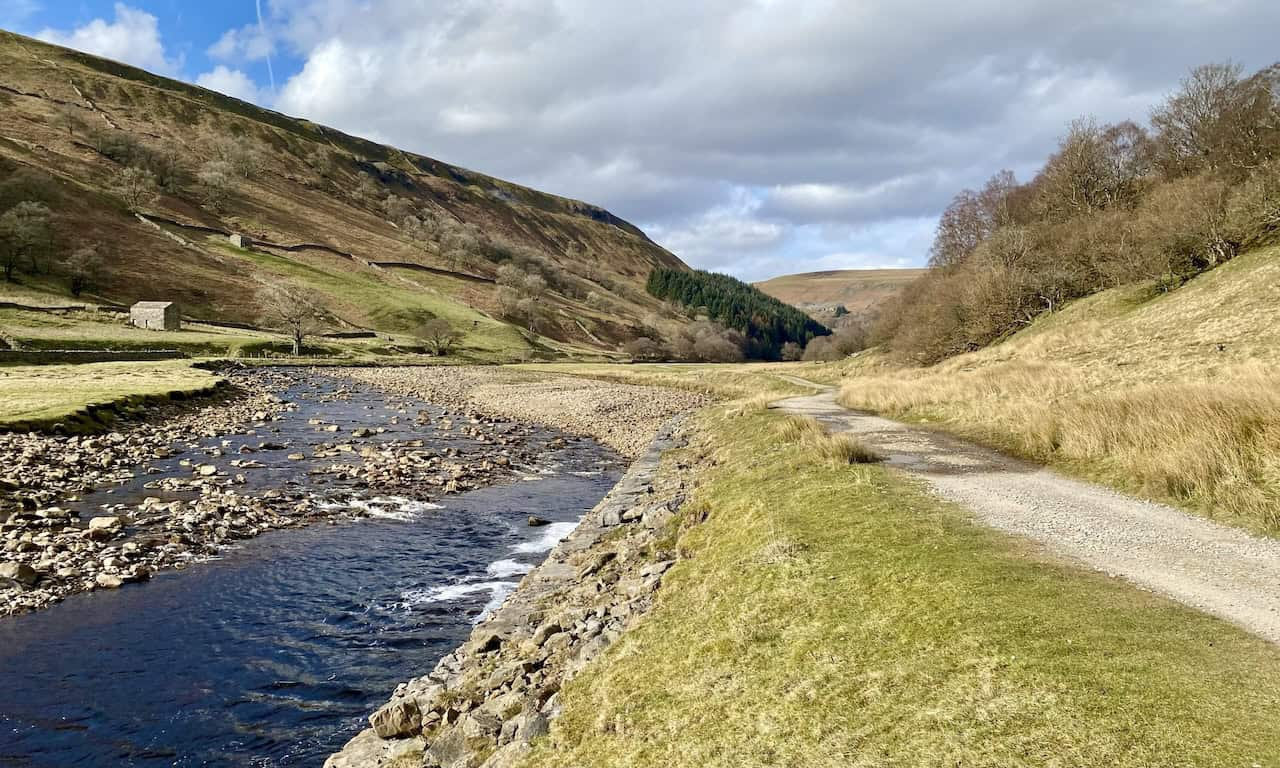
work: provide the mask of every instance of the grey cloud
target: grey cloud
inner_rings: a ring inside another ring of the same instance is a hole
[[[1193,65],[1231,57],[1252,68],[1269,64],[1280,6],[1265,0],[1142,2],[1064,2],[882,3],[811,0],[601,2],[512,0],[275,0],[269,25],[306,63],[282,90],[277,107],[470,167],[601,204],[653,230],[694,263],[728,265],[744,247],[734,233],[774,231],[782,234],[752,252],[782,270],[802,265],[787,262],[882,247],[887,261],[925,258],[918,237],[895,239],[879,226],[934,217],[953,193],[1007,166],[1025,176],[1041,162],[1071,118],[1088,112],[1104,120],[1142,117]],[[879,242],[856,249],[795,234],[804,227],[834,223],[883,234]],[[757,198],[755,210],[737,212],[739,229],[715,229],[745,190]]]

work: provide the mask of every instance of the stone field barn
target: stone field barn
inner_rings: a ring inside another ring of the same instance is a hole
[[[173,302],[157,301],[142,301],[134,304],[130,310],[130,323],[137,327],[152,330],[177,331],[181,328],[180,310],[177,304]]]

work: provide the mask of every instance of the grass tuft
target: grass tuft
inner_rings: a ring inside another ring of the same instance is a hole
[[[781,420],[776,428],[777,433],[784,442],[800,444],[817,456],[828,462],[838,465],[864,464],[875,463],[883,460],[883,456],[868,447],[853,435],[845,433],[829,434],[817,420],[809,416],[789,415]]]

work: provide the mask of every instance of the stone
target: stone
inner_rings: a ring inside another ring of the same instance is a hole
[[[473,756],[467,746],[466,741],[461,729],[456,727],[450,729],[439,738],[435,739],[426,752],[423,766],[430,768],[470,768],[473,763]]]
[[[400,699],[385,705],[370,716],[370,725],[381,739],[392,739],[412,736],[421,729],[421,714],[417,702],[413,699]]]
[[[122,521],[120,517],[116,516],[101,516],[90,519],[88,526],[89,530],[114,530],[122,527]]]
[[[461,729],[464,736],[468,741],[482,739],[491,741],[496,739],[502,724],[501,718],[489,712],[478,710],[465,715],[461,722]]]
[[[550,524],[550,521],[537,515],[530,515],[527,520],[528,527],[542,527]]]
[[[19,583],[28,586],[34,585],[38,579],[38,574],[32,567],[24,563],[16,562],[5,562],[0,564],[0,579],[5,579]]]
[[[646,566],[641,570],[641,577],[659,576],[663,574],[675,564],[675,560],[666,560],[653,563]]]
[[[205,477],[210,477],[217,474],[218,470],[217,465],[205,464],[199,466],[197,470],[199,475]]]
[[[544,644],[549,637],[562,631],[562,628],[559,623],[553,620],[549,620],[538,627],[535,631],[531,639],[534,646],[540,646]]]
[[[95,579],[97,586],[108,589],[115,589],[119,588],[123,585],[124,581],[121,577],[115,575],[104,573],[99,573]]]

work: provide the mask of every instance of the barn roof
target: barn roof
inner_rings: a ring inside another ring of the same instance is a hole
[[[149,309],[164,309],[173,306],[174,302],[168,301],[139,301],[134,304],[132,308]]]

